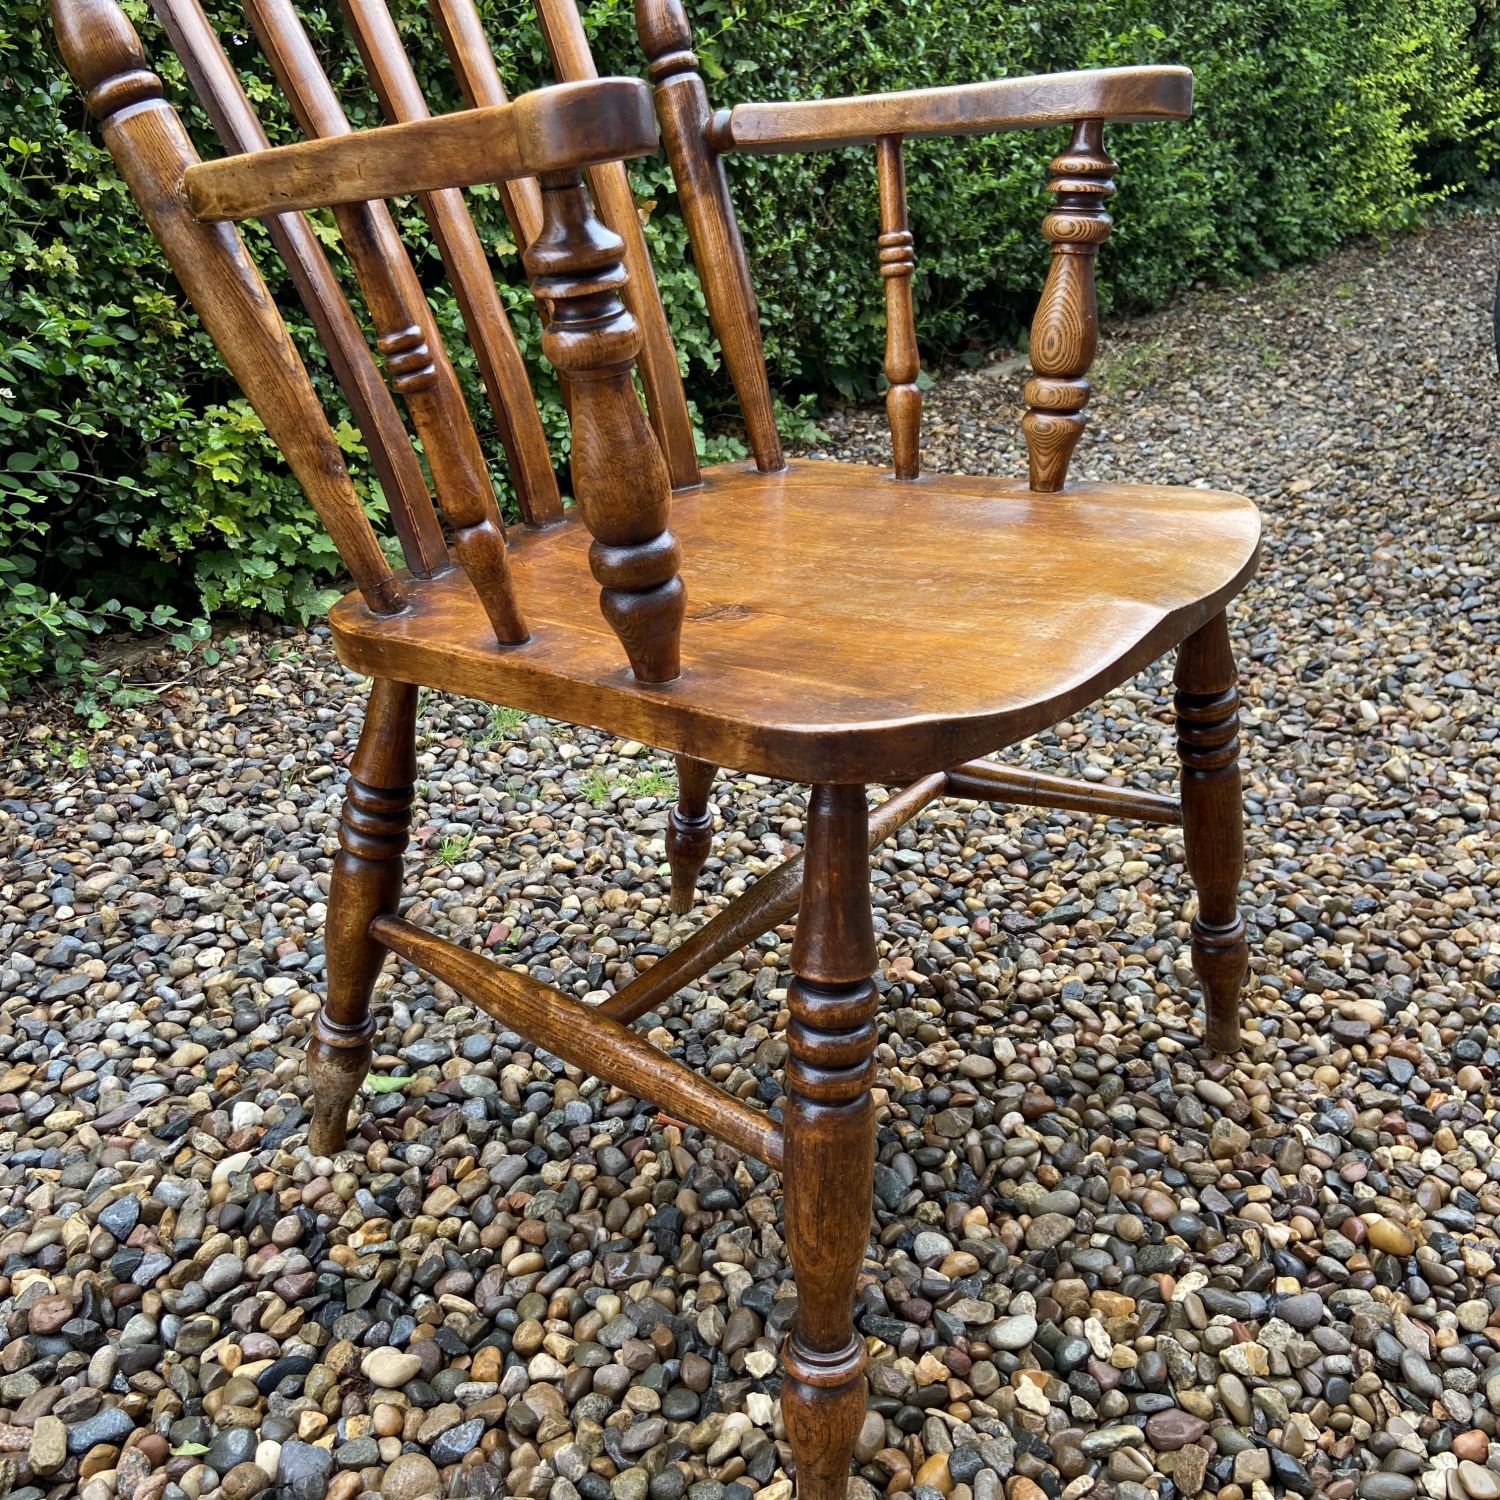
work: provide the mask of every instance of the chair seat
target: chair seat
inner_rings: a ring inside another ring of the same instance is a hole
[[[637,683],[601,614],[587,556],[591,539],[574,512],[561,529],[516,534],[510,560],[532,638],[520,646],[498,646],[478,597],[461,571],[407,584],[413,603],[399,615],[375,616],[353,592],[331,611],[335,648],[354,671],[452,691],[595,728],[721,765],[797,781],[896,782],[1003,748],[1069,716],[1168,651],[1220,611],[1255,571],[1259,542],[1259,513],[1243,496],[1192,488],[1081,483],[1060,494],[1033,494],[1018,480],[935,475],[904,483],[873,467],[797,460],[776,474],[737,464],[708,470],[700,487],[673,496],[671,527],[681,542],[687,599],[682,676],[665,686]]]

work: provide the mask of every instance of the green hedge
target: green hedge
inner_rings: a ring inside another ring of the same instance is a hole
[[[1183,61],[1197,72],[1197,114],[1191,125],[1116,129],[1109,142],[1122,167],[1115,233],[1102,259],[1103,293],[1115,306],[1151,307],[1193,280],[1241,277],[1323,254],[1344,238],[1408,226],[1428,203],[1485,175],[1493,149],[1497,68],[1490,0],[1294,0],[903,0],[695,0],[697,43],[715,103],[902,87],[1101,64]],[[0,690],[50,669],[85,675],[89,637],[115,624],[165,626],[221,610],[307,615],[337,577],[337,560],[252,414],[223,375],[60,68],[42,4],[11,0],[0,14]],[[874,189],[868,152],[739,160],[731,169],[761,295],[769,363],[791,422],[811,392],[873,393],[884,339],[879,284],[873,273]],[[1014,334],[1031,309],[1044,267],[1042,166],[1057,140],[1031,135],[925,144],[908,149],[920,327],[930,358],[958,355]],[[635,176],[690,391],[721,456],[734,447],[723,381],[664,165],[640,163]],[[545,80],[542,48],[526,0],[489,0],[483,7],[513,89]],[[356,126],[375,123],[374,103],[336,23],[305,9]],[[587,17],[604,68],[637,69],[629,0],[594,0]],[[275,139],[291,138],[287,120],[231,6],[217,12]],[[415,60],[436,94],[456,103],[424,6],[407,0],[396,8]],[[186,104],[185,81],[142,0],[127,3],[174,100]],[[529,359],[537,364],[537,330],[514,254],[500,256],[505,291]],[[509,238],[494,193],[471,195],[485,240],[504,250]],[[302,346],[313,345],[274,256],[262,259]],[[459,327],[433,255],[419,260],[444,327]],[[566,434],[554,381],[537,371],[547,426],[562,447]],[[187,112],[204,154],[217,154],[203,117]],[[362,476],[358,435],[345,421],[338,430]],[[314,374],[341,411],[316,350]],[[478,389],[466,350],[459,361],[472,393]]]

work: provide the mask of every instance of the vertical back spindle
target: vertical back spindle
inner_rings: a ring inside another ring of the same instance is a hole
[[[1049,270],[1031,331],[1030,356],[1033,374],[1023,389],[1028,409],[1021,421],[1028,448],[1031,490],[1054,493],[1063,489],[1070,459],[1087,421],[1082,413],[1091,392],[1086,376],[1097,348],[1098,318],[1095,284],[1095,259],[1098,246],[1108,237],[1112,222],[1104,204],[1114,189],[1115,164],[1104,152],[1101,120],[1079,120],[1067,149],[1051,161],[1048,188],[1058,200],[1043,222],[1043,235],[1053,244]]]
[[[626,274],[625,301],[639,327],[642,344],[639,366],[651,423],[664,455],[674,490],[698,484],[700,480],[695,440],[672,337],[665,315],[625,164],[616,160],[587,168],[588,181],[601,218],[623,241]],[[534,0],[558,81],[575,82],[599,77],[575,0]]]
[[[546,526],[561,521],[562,507],[551,459],[522,356],[499,296],[491,267],[460,190],[445,189],[418,196],[452,285],[504,448],[524,521],[533,526]],[[426,117],[430,111],[384,0],[341,0],[345,20],[361,53],[386,119],[394,124]]]
[[[909,227],[902,142],[899,136],[884,136],[876,143],[880,223],[878,244],[880,273],[884,282],[886,317],[885,371],[887,381],[886,408],[892,443],[893,468],[897,480],[914,480],[920,474],[920,428],[922,397],[917,382],[920,371],[913,306],[912,279],[915,270],[914,241]]]
[[[537,296],[550,302],[553,317],[543,336],[543,352],[571,385],[572,488],[592,537],[590,567],[601,586],[600,609],[623,645],[637,679],[646,683],[663,683],[678,677],[685,591],[678,573],[680,547],[668,528],[671,488],[667,468],[636,394],[631,374],[640,346],[639,329],[620,296],[626,283],[622,240],[598,220],[578,172],[552,173],[542,179],[543,224],[524,258]]]
[[[452,525],[456,556],[475,587],[500,643],[516,644],[529,636],[511,581],[504,532],[485,460],[455,373],[439,337],[422,288],[384,202],[342,204],[332,211],[375,326],[377,347],[384,357],[393,389],[405,398],[429,465],[440,504]],[[261,45],[305,133],[313,138],[349,133],[350,127],[290,0],[245,0],[245,8]]]
[[[432,13],[462,93],[471,108],[507,103],[507,96],[473,0],[431,0]],[[541,222],[540,188],[532,176],[498,183],[502,204],[519,250],[524,251],[539,231]]]
[[[757,307],[722,160],[706,139],[711,110],[692,47],[691,31],[680,0],[635,0],[636,22],[654,88],[657,115],[676,184],[704,297],[745,419],[749,441],[758,469],[771,473],[785,466],[766,370]]]
[[[410,438],[326,257],[305,217],[298,212],[269,217],[267,229],[317,330],[342,391],[348,399],[382,488],[406,565],[415,577],[430,578],[449,566],[447,548]],[[153,0],[153,7],[227,153],[242,154],[268,148],[269,140],[198,0]]]
[[[179,118],[163,97],[160,79],[149,70],[137,33],[115,0],[52,0],[52,21],[65,63],[85,95],[89,111],[99,120],[104,141],[180,282],[229,369],[294,472],[372,611],[391,614],[404,606],[403,592],[363,511],[308,375],[261,277],[232,224],[199,222],[190,214],[179,188],[185,171],[199,159]]]

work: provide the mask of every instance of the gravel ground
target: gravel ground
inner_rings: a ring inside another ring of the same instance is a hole
[[[1263,503],[1270,535],[1262,577],[1235,612],[1246,696],[1252,1044],[1230,1064],[1197,1055],[1187,945],[1190,898],[1176,836],[1074,817],[955,805],[933,809],[878,853],[873,880],[883,961],[876,1234],[857,1300],[874,1392],[850,1497],[1057,1499],[1500,1498],[1500,1210],[1495,649],[1496,387],[1485,319],[1500,222],[1464,220],[1233,292],[1199,294],[1113,340],[1078,473],[1240,488]],[[339,784],[359,726],[360,697],[316,630],[245,637],[216,665],[160,658],[161,699],[94,740],[31,706],[8,710],[12,751],[0,811],[0,1495],[147,1499],[460,1495],[787,1500],[776,1354],[794,1308],[773,1174],[543,1055],[403,966],[387,970],[363,1127],[337,1160],[308,1158],[302,1048],[323,976],[322,926]],[[662,859],[671,763],[641,747],[436,696],[426,704],[412,875],[420,916],[580,996],[608,993],[672,943]],[[738,1094],[777,1105],[790,931],[779,930],[641,1025]],[[1011,758],[1147,787],[1172,783],[1168,674],[1161,668]],[[724,776],[715,791],[723,826],[698,912],[717,910],[799,841],[801,793],[754,776]],[[942,382],[929,396],[934,465],[1013,469],[1016,373],[1005,362]],[[881,448],[878,416],[858,412],[831,424],[829,448],[853,455]]]

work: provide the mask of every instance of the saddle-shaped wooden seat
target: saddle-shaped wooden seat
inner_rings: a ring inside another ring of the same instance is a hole
[[[524,651],[498,646],[479,596],[460,570],[409,587],[410,608],[396,615],[373,615],[353,593],[331,611],[336,648],[344,663],[362,673],[436,687],[606,730],[697,759],[798,781],[904,781],[1013,744],[1086,706],[1206,624],[1242,586],[1255,566],[1260,523],[1254,505],[1239,496],[1194,488],[1081,484],[1059,498],[1034,494],[1023,481],[932,475],[904,484],[879,469],[822,461],[793,461],[780,473],[762,474],[751,464],[709,469],[700,487],[674,495],[671,527],[681,546],[687,602],[680,675],[666,684],[640,685],[622,661],[616,636],[590,606],[589,533],[576,516],[558,531],[525,533],[510,549],[511,573],[526,604],[531,638]]]
[[[800,1500],[842,1497],[865,1405],[866,1354],[852,1295],[870,1234],[879,1013],[867,852],[942,795],[1069,808],[1147,824],[1181,824],[1200,903],[1190,930],[1212,1049],[1234,1049],[1248,943],[1236,903],[1242,855],[1236,678],[1224,608],[1254,570],[1259,526],[1249,501],[1199,489],[1066,483],[1083,425],[1097,332],[1093,261],[1110,228],[1106,121],[1183,119],[1191,101],[1185,68],[1121,68],[879,95],[709,109],[681,0],[635,0],[649,80],[598,77],[573,0],[535,0],[561,84],[508,101],[474,0],[429,0],[469,109],[432,117],[385,0],[342,0],[387,125],[353,133],[291,0],[244,0],[248,19],[307,139],[274,149],[198,0],[151,1],[229,155],[201,163],[116,0],[52,0],[59,43],[110,148],[205,326],[336,541],[356,588],[331,613],[338,653],[375,680],[346,791],[327,909],[327,995],[309,1041],[313,1152],[339,1152],[372,1054],[371,994],[387,954],[396,953],[538,1044],[782,1171],[784,1232],[798,1287],[795,1327],[785,1346],[780,1408]],[[711,844],[710,787],[718,766],[810,782],[805,848],[596,1007],[421,928],[400,915],[421,687],[459,692],[634,737],[675,753],[681,790],[666,839],[673,910],[687,911]],[[1030,339],[1026,482],[924,474],[903,139],[1060,125],[1071,132],[1051,164],[1050,265]],[[874,145],[878,198],[871,285],[883,285],[892,470],[784,460],[725,163],[736,154]],[[631,1023],[795,912],[784,1096],[777,1113],[725,1093],[630,1029]],[[658,121],[705,297],[744,419],[751,462],[700,472],[676,358],[623,161],[656,150]],[[1058,722],[1175,647],[1181,797],[1018,770],[982,757]],[[496,181],[569,403],[571,508],[566,508],[521,357],[461,188]],[[306,370],[234,222],[261,218],[318,330],[370,454],[404,565],[397,569],[360,502]],[[491,407],[520,516],[502,523],[490,467],[416,270],[384,198],[414,193],[453,288]],[[386,369],[383,378],[304,209],[330,208]],[[867,786],[909,782],[872,807]]]

